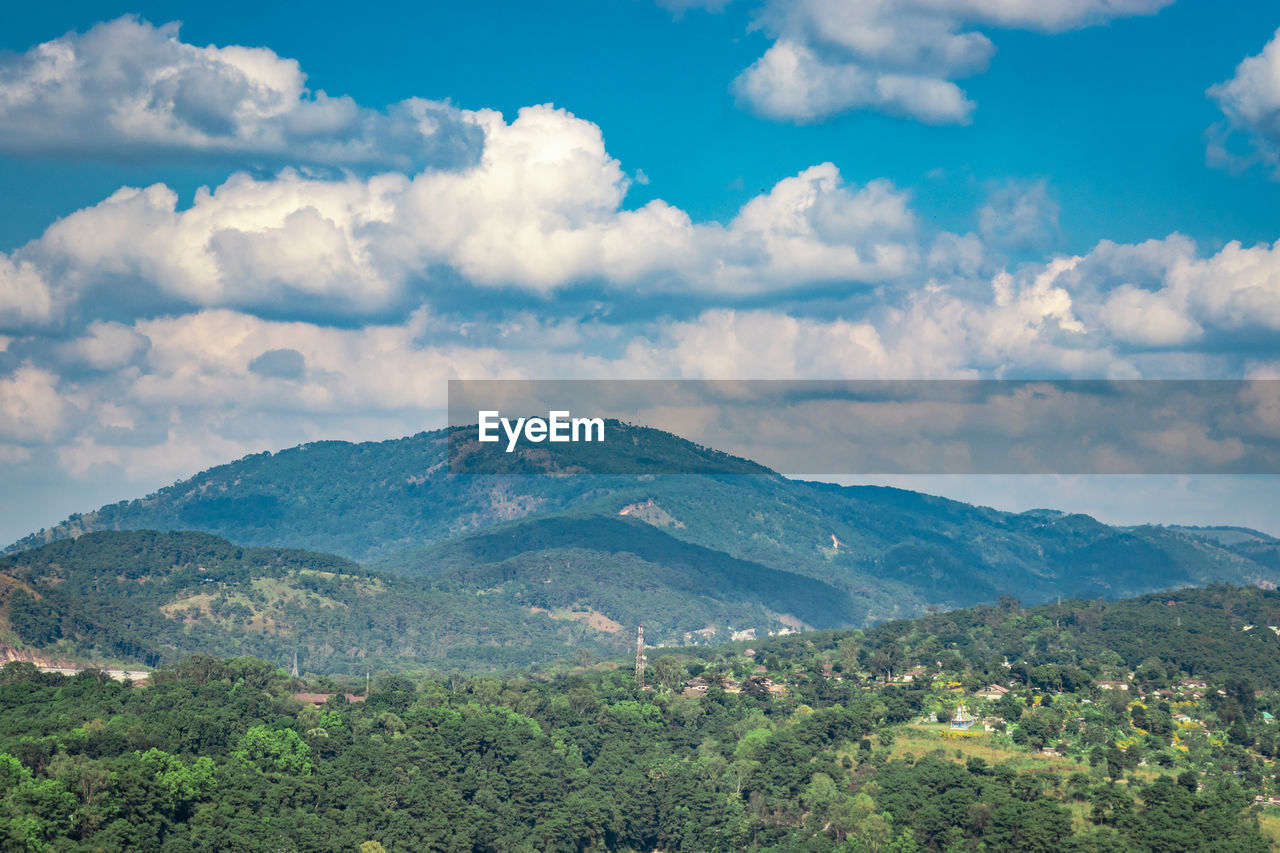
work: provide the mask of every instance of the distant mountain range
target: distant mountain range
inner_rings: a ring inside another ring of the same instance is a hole
[[[160,661],[182,652],[251,653],[279,660],[301,644],[316,672],[356,669],[363,662],[506,667],[546,659],[576,646],[600,654],[624,648],[641,621],[653,643],[722,641],[735,631],[857,626],[1013,596],[1029,603],[1069,597],[1118,598],[1166,588],[1220,582],[1269,586],[1280,583],[1280,540],[1244,528],[1110,527],[1087,516],[1040,510],[1015,514],[887,487],[847,487],[793,480],[656,430],[621,426],[611,434],[611,450],[668,471],[699,459],[745,472],[708,475],[574,475],[536,454],[513,458],[513,475],[451,475],[446,464],[447,430],[376,443],[321,442],[220,465],[148,496],[76,516],[15,543],[0,567],[0,633],[16,630],[10,607],[16,593],[25,636],[118,659]],[[201,531],[213,536],[142,534],[84,536],[92,531]]]

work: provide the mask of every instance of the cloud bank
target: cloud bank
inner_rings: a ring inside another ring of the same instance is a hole
[[[0,152],[24,155],[92,157],[131,161],[157,157],[255,159],[344,166],[412,168],[428,165],[453,166],[471,162],[477,154],[480,132],[466,113],[447,104],[413,97],[380,110],[360,106],[352,98],[310,91],[298,63],[263,47],[197,46],[179,41],[177,23],[156,27],[131,15],[94,26],[83,34],[73,32],[0,61]]]
[[[491,110],[474,114],[485,135],[480,162],[463,170],[320,179],[289,169],[266,181],[239,173],[214,190],[200,189],[189,207],[180,210],[178,194],[162,184],[122,190],[51,225],[41,237],[0,259],[0,330],[57,323],[105,302],[159,306],[220,307],[282,312],[304,303],[313,314],[372,317],[407,305],[445,269],[474,287],[494,287],[548,293],[588,281],[618,290],[736,293],[778,292],[821,282],[882,282],[902,276],[913,262],[915,222],[906,195],[884,180],[851,187],[831,163],[811,167],[748,202],[729,224],[693,223],[687,213],[658,199],[635,211],[622,207],[629,182],[617,160],[608,155],[599,128],[560,109],[527,107],[509,124]]]

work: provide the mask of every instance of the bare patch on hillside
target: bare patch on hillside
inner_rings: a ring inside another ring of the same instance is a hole
[[[619,516],[627,516],[632,517],[657,527],[673,527],[680,530],[687,526],[683,522],[678,520],[651,498],[647,501],[628,505],[619,510]]]
[[[558,608],[553,611],[535,606],[528,607],[530,612],[546,614],[550,618],[561,621],[569,620],[582,622],[592,629],[607,633],[617,633],[623,630],[622,625],[599,612],[591,609],[585,610],[574,610],[566,608]]]

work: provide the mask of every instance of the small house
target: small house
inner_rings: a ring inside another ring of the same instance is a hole
[[[710,685],[706,679],[699,677],[688,679],[681,694],[686,697],[699,697],[704,695],[708,692]]]

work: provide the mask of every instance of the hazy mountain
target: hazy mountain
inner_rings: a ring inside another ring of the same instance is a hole
[[[242,548],[218,537],[199,532],[99,531],[0,558],[0,637],[68,659],[164,664],[197,652],[226,656],[251,654],[285,665],[297,649],[304,668],[323,673],[416,667],[505,668],[552,660],[580,647],[597,654],[614,654],[633,645],[636,625],[645,623],[650,643],[681,643],[689,635],[727,640],[731,628],[836,627],[857,620],[848,595],[820,581],[764,567],[682,542],[640,522],[598,518],[538,520],[451,543],[451,566],[424,579],[372,573],[341,557],[294,549]],[[524,549],[508,546],[513,537],[531,543]]]
[[[225,656],[254,655],[287,666],[296,649],[303,669],[323,673],[427,666],[481,668],[517,666],[557,657],[579,642],[601,651],[618,651],[626,643],[573,622],[557,622],[509,600],[481,596],[448,584],[431,584],[368,572],[344,558],[299,550],[240,547],[215,536],[195,532],[115,531],[90,533],[75,540],[63,540],[0,559],[0,630],[7,629],[11,639],[59,657],[94,662],[124,661],[156,666],[196,653]]]
[[[1018,515],[892,488],[838,486],[793,480],[657,430],[616,426],[609,452],[629,463],[655,462],[659,469],[728,468],[747,474],[657,475],[574,475],[537,453],[512,454],[511,470],[540,473],[450,476],[446,463],[447,431],[376,443],[323,442],[249,457],[211,469],[147,497],[104,507],[22,540],[11,551],[101,529],[201,529],[247,546],[292,547],[334,552],[371,568],[454,583],[490,583],[514,571],[522,587],[532,566],[555,566],[558,580],[541,586],[579,590],[577,599],[561,604],[596,610],[617,623],[641,614],[599,578],[649,576],[632,595],[663,590],[667,606],[692,598],[687,583],[699,567],[723,606],[766,607],[751,619],[759,628],[784,622],[862,624],[921,612],[926,605],[963,606],[1010,594],[1030,602],[1073,596],[1114,598],[1167,587],[1212,582],[1277,583],[1280,579],[1274,539],[1213,535],[1186,528],[1112,528],[1086,516],[1039,510]],[[837,589],[827,606],[802,615],[790,604],[816,600],[797,574]],[[653,566],[678,574],[658,584]],[[706,615],[724,625],[729,617],[714,608]],[[573,551],[573,559],[558,563],[560,551]]]

